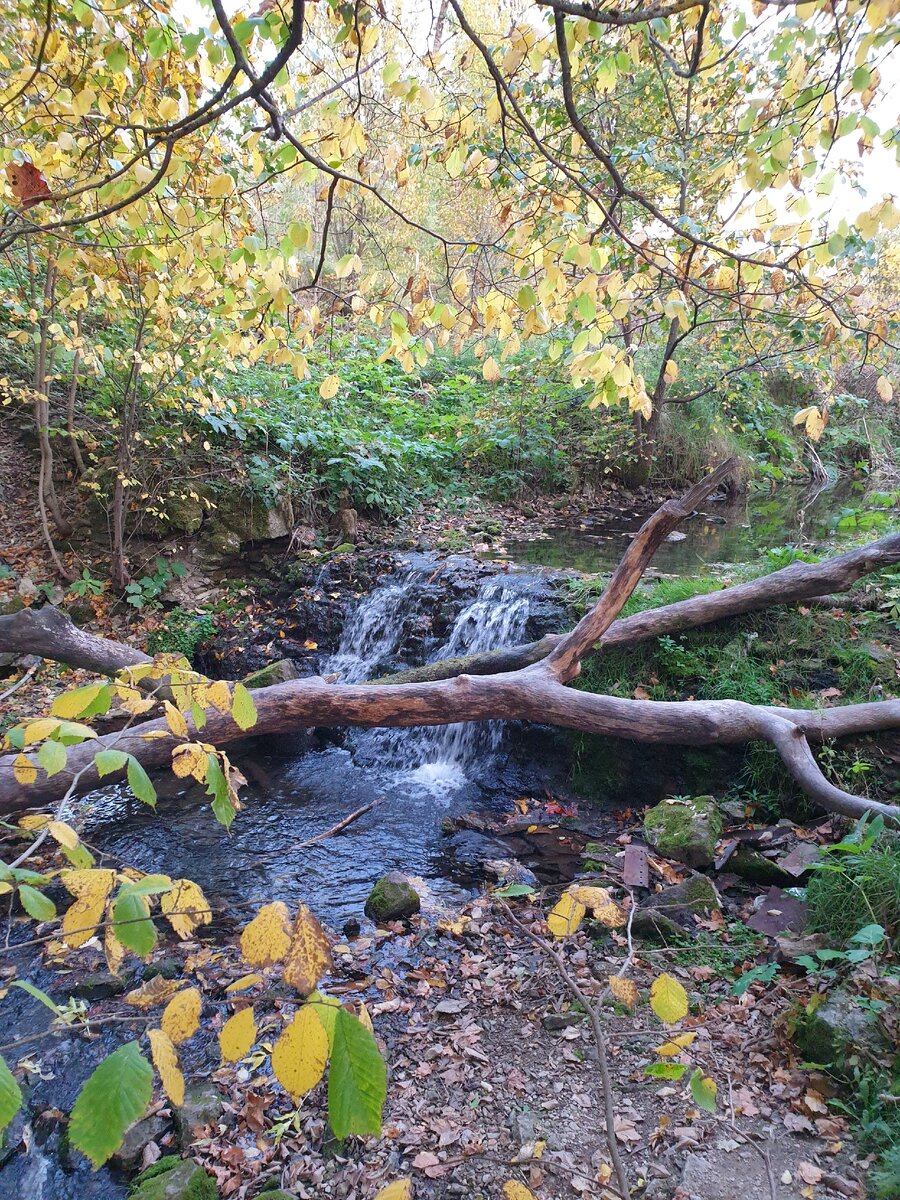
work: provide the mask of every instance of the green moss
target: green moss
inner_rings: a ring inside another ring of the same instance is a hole
[[[135,1188],[129,1193],[129,1200],[219,1200],[219,1193],[215,1181],[206,1171],[190,1160],[181,1160],[168,1156],[139,1176]]]

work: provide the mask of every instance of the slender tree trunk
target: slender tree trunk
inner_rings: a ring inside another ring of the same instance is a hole
[[[126,518],[130,474],[132,465],[131,444],[135,430],[140,396],[140,359],[142,348],[144,327],[142,321],[138,328],[134,344],[132,365],[125,389],[122,422],[117,453],[116,474],[111,501],[111,576],[114,589],[122,592],[130,581],[125,546]]]
[[[66,413],[66,425],[70,446],[75,463],[77,476],[83,476],[85,467],[75,427],[75,403],[78,390],[81,349],[79,344],[74,353],[71,370],[71,378],[67,394]],[[81,313],[76,317],[76,333],[79,340],[81,336]]]
[[[40,456],[37,493],[38,506],[43,536],[58,574],[68,583],[76,577],[63,562],[56,548],[50,526],[48,510],[53,519],[58,535],[64,538],[71,536],[72,527],[62,514],[55,488],[53,474],[53,451],[49,433],[50,410],[49,405],[49,353],[50,339],[49,328],[55,305],[56,269],[52,259],[47,267],[42,298],[42,311],[38,326],[39,338],[34,359],[33,382],[34,395],[33,412]]]

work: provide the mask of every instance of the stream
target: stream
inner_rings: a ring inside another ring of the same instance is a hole
[[[572,750],[564,732],[498,723],[403,730],[301,731],[285,745],[235,754],[249,781],[230,834],[215,822],[204,790],[166,773],[157,780],[159,799],[155,812],[135,800],[123,785],[106,786],[85,799],[83,838],[106,861],[195,879],[218,911],[240,921],[271,899],[307,903],[331,928],[362,918],[364,901],[377,877],[397,869],[414,879],[427,914],[452,908],[482,886],[485,859],[503,858],[510,850],[479,832],[444,833],[444,820],[473,810],[507,812],[510,800],[522,794],[567,798]],[[464,586],[441,593],[442,615],[436,622],[435,580],[449,561],[429,554],[399,555],[394,568],[346,611],[339,641],[316,669],[357,683],[412,663],[510,645],[562,628],[567,618],[554,590],[561,568],[601,572],[613,566],[647,513],[626,508],[553,529],[543,539],[506,545],[507,561],[483,565]],[[856,533],[868,516],[849,516],[863,498],[855,484],[803,492],[786,489],[775,496],[752,494],[737,504],[711,503],[684,526],[685,538],[665,543],[654,562],[654,573],[691,574],[704,564],[747,561],[772,546],[838,543],[843,532]],[[84,1079],[120,1037],[108,1027],[97,1040],[64,1039],[42,1050],[30,1082],[29,1109],[51,1115],[35,1119],[27,1153],[0,1159],[0,1194],[31,1200],[113,1200],[126,1195],[127,1185],[107,1169],[92,1174],[81,1157],[68,1155],[57,1111],[70,1108]],[[46,1025],[46,1011],[23,992],[10,991],[3,1016],[6,1032],[17,1037]],[[56,969],[15,957],[21,973],[62,999],[70,986]],[[378,803],[339,835],[310,846],[302,844],[374,800]],[[878,499],[868,529],[874,538],[890,517]],[[634,772],[656,772],[660,787],[666,768],[641,755]],[[17,1116],[16,1146],[29,1115]]]
[[[167,774],[158,781],[160,797],[155,813],[133,799],[124,785],[112,785],[92,795],[84,835],[89,843],[132,867],[196,879],[214,904],[236,915],[275,898],[311,904],[332,926],[359,917],[372,883],[389,869],[414,876],[427,906],[451,906],[481,884],[483,859],[503,857],[503,848],[476,834],[444,835],[444,819],[475,809],[500,811],[521,793],[568,796],[569,750],[564,733],[494,723],[414,729],[335,731],[322,748],[310,752],[299,734],[295,753],[255,756],[230,835],[214,821],[203,789]],[[615,564],[647,513],[627,509],[576,528],[552,530],[549,537],[506,547],[519,564],[485,576],[469,599],[460,599],[448,634],[439,641],[420,638],[419,627],[430,601],[439,560],[429,554],[404,555],[394,572],[349,610],[338,647],[320,666],[321,674],[338,673],[346,682],[360,682],[404,665],[515,644],[559,629],[566,619],[561,605],[553,601],[555,575],[546,568],[607,569]],[[685,539],[663,544],[653,565],[655,573],[691,574],[704,564],[747,560],[785,543],[817,544],[840,539],[839,521],[855,533],[857,521],[846,521],[849,506],[860,503],[860,486],[845,481],[832,487],[749,494],[735,504],[713,504],[684,525]],[[378,804],[338,836],[309,847],[300,845],[372,801]]]

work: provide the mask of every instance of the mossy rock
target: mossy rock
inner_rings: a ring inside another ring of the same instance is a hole
[[[690,915],[704,915],[721,907],[721,899],[713,883],[705,875],[695,874],[680,883],[666,888],[653,898],[654,906],[666,914],[678,916]]]
[[[841,1065],[850,1053],[862,1052],[866,1058],[880,1059],[888,1049],[888,1043],[876,1016],[857,1003],[853,994],[840,987],[829,992],[824,1002],[811,1014],[803,1012],[793,1035],[795,1041],[807,1060],[815,1063]]]
[[[748,846],[740,845],[728,862],[728,870],[747,881],[760,884],[784,887],[796,886],[797,879],[784,869],[775,861]]]
[[[409,881],[400,872],[390,872],[376,882],[366,901],[364,911],[369,918],[377,923],[407,919],[419,911],[421,906],[420,897]]]
[[[129,1194],[129,1200],[219,1200],[219,1192],[213,1178],[193,1161],[175,1160],[174,1165],[163,1166],[171,1161],[167,1158],[154,1165],[158,1169],[151,1168],[139,1177],[135,1187]]]
[[[707,866],[714,861],[716,844],[722,832],[722,820],[714,797],[709,795],[685,799],[667,799],[645,813],[644,832],[647,840],[661,856],[681,862],[693,868]]]
[[[217,497],[215,503],[216,507],[209,515],[205,524],[211,546],[222,553],[231,553],[235,545],[239,548],[243,543],[273,540],[289,536],[294,524],[293,508],[289,497],[279,498],[270,506],[242,491],[234,491]]]
[[[168,497],[165,503],[165,512],[168,519],[167,523],[170,530],[187,534],[194,534],[199,530],[207,513],[207,508],[199,497],[195,498],[189,495]]]
[[[294,663],[288,659],[281,659],[266,666],[246,677],[242,682],[249,689],[257,689],[292,680],[298,678],[299,673]]]

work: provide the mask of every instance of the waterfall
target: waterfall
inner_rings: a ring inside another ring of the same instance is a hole
[[[388,665],[391,658],[399,652],[410,615],[414,610],[417,588],[423,583],[423,572],[410,566],[396,579],[377,588],[361,600],[350,616],[344,628],[338,649],[328,660],[323,673],[339,673],[343,683],[355,683],[367,679],[380,668]]]
[[[500,746],[503,734],[503,721],[459,723],[447,726],[361,731],[352,735],[353,758],[376,770],[389,772],[398,783],[406,781],[436,793],[463,785],[477,766],[488,763]],[[357,682],[369,677],[400,649],[410,617],[415,614],[417,594],[425,573],[412,567],[398,579],[379,588],[362,600],[348,621],[337,652],[328,663],[327,671],[341,671],[343,680]],[[474,599],[460,611],[445,643],[428,656],[429,663],[455,656],[501,648],[522,641],[535,583],[531,577],[503,575],[485,580]]]

